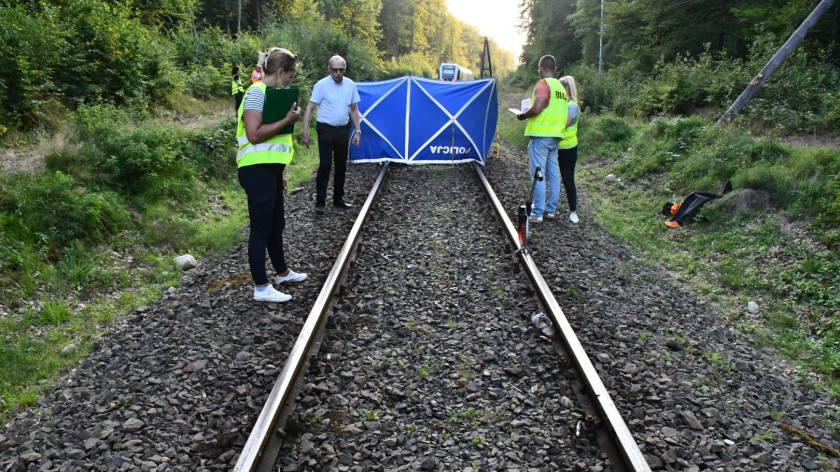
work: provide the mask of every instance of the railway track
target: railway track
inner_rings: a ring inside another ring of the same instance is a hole
[[[394,169],[386,163],[379,174],[257,420],[235,466],[236,471],[317,470],[527,470],[539,465],[552,470],[582,468],[599,456],[616,470],[651,470],[528,251],[520,251],[518,234],[478,165],[468,168]],[[521,321],[538,309],[547,315],[557,332],[553,345],[539,340],[540,333]],[[407,261],[389,259],[390,248],[414,248],[417,257]],[[412,192],[435,193],[436,205],[412,206]],[[453,253],[469,254],[472,268],[449,267]],[[522,273],[514,274],[509,254],[515,253]]]
[[[542,307],[508,239],[470,167],[442,167],[395,168],[381,187],[347,280],[331,293],[332,313],[314,333],[326,333],[286,397],[288,412],[275,416],[282,433],[277,463],[266,459],[265,468],[285,471],[468,470],[627,470],[607,430],[583,383],[561,342],[545,343],[530,323],[531,314]],[[0,430],[0,470],[147,470],[151,472],[226,471],[233,470],[277,377],[307,319],[361,207],[312,218],[313,186],[287,199],[289,259],[312,277],[288,289],[298,300],[281,306],[253,303],[244,242],[219,257],[206,259],[158,300],[115,322],[83,362],[61,379],[33,406],[17,413]],[[727,321],[731,313],[694,295],[690,284],[676,284],[669,274],[641,263],[621,242],[607,236],[585,209],[579,226],[560,218],[532,229],[531,253],[583,344],[653,470],[838,470],[837,404],[822,389],[796,383],[783,360],[749,345]],[[523,155],[502,143],[502,154],[483,168],[505,207],[513,213],[530,188]],[[347,195],[358,203],[365,199],[381,168],[353,166]],[[583,191],[582,209],[591,207]]]

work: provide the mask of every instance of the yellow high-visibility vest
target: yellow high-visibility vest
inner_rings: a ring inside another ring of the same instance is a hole
[[[552,137],[561,138],[565,130],[566,121],[568,116],[568,105],[565,90],[561,83],[555,78],[549,77],[545,79],[550,89],[550,98],[548,102],[548,106],[540,112],[540,114],[527,120],[525,132],[525,136],[538,137]],[[535,102],[535,89],[531,99],[532,107]]]
[[[292,134],[277,135],[259,144],[250,143],[245,132],[244,119],[244,106],[248,94],[257,88],[265,94],[266,86],[263,82],[257,82],[249,88],[239,108],[238,113],[237,139],[238,143],[237,168],[257,164],[269,163],[288,164],[292,161],[294,153]]]
[[[563,134],[563,138],[559,144],[559,149],[571,149],[577,146],[578,142],[577,135],[578,124],[581,116],[580,107],[578,107],[578,116],[574,123],[570,126],[566,128]],[[576,103],[570,100],[568,102]]]
[[[245,91],[245,88],[237,83],[235,79],[232,79],[232,95],[236,95],[237,93],[241,93]]]

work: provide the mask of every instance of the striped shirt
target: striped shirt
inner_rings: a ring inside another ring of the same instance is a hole
[[[250,87],[247,91],[244,100],[244,106],[243,111],[247,111],[249,110],[262,112],[264,107],[265,99],[265,93],[258,87]]]

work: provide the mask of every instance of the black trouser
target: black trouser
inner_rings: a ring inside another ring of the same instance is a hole
[[[287,268],[284,256],[282,234],[285,227],[284,200],[282,177],[285,164],[256,164],[238,168],[239,183],[247,193],[250,224],[248,248],[248,257],[251,274],[256,285],[265,285],[268,281],[265,266],[265,254],[267,249],[273,267],[279,273],[285,272]]]
[[[570,149],[558,149],[558,160],[562,183],[565,188],[570,212],[576,211],[577,196],[574,178],[574,173],[577,157],[577,146]]]
[[[239,108],[244,96],[244,92],[239,92],[235,94],[234,93],[235,103],[235,113],[238,114],[238,112]]]
[[[319,158],[320,162],[316,179],[316,205],[325,205],[327,190],[332,162],[334,161],[335,167],[333,203],[339,203],[343,201],[345,180],[350,139],[349,134],[350,124],[339,127],[332,126],[324,123],[318,122],[316,126],[318,137]]]

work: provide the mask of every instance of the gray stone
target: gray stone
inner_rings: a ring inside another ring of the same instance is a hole
[[[188,254],[183,254],[185,255],[178,256],[174,258],[174,263],[176,267],[180,270],[185,271],[195,268],[197,265],[197,261],[192,255]]]
[[[23,461],[28,462],[32,462],[39,461],[42,457],[43,456],[39,453],[34,451],[28,451],[20,455],[20,457]]]
[[[126,421],[122,425],[124,430],[128,432],[135,432],[140,430],[146,425],[142,420],[135,418],[131,418]]]
[[[681,410],[680,415],[686,425],[693,429],[698,430],[705,429],[701,423],[697,418],[694,413],[689,410]]]
[[[78,350],[78,348],[73,344],[69,344],[61,350],[61,354],[64,356],[70,356],[75,355]]]

